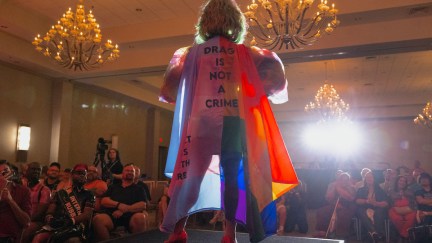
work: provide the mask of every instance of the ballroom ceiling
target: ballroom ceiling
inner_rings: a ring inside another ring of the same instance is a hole
[[[416,0],[334,0],[339,12],[341,24],[331,35],[325,35],[313,45],[294,51],[276,50],[285,64],[286,76],[289,81],[289,92],[290,100],[287,104],[274,106],[277,118],[281,120],[290,120],[294,117],[302,116],[304,105],[310,101],[327,77],[329,83],[333,84],[342,98],[350,104],[356,117],[377,116],[377,113],[389,116],[414,116],[432,95],[432,1]],[[162,82],[163,73],[171,56],[176,49],[191,44],[193,40],[194,26],[203,0],[84,0],[86,9],[92,9],[95,16],[101,27],[103,39],[108,38],[119,44],[121,52],[118,61],[104,65],[102,68],[89,71],[72,71],[58,66],[36,51],[31,42],[37,33],[45,33],[61,16],[70,7],[74,8],[78,0],[40,0],[36,1],[22,0],[0,0],[0,62],[34,73],[58,80],[69,80],[121,93],[127,96],[171,110],[172,106],[166,105],[157,101],[158,90]],[[249,0],[238,0],[240,6],[244,11]],[[369,112],[375,108],[382,110]]]

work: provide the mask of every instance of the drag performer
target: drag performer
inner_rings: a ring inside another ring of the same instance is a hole
[[[226,219],[225,234],[221,242],[235,242],[235,232],[236,222],[246,226],[252,242],[257,242],[272,234],[276,233],[277,223],[276,205],[275,200],[297,184],[298,180],[271,110],[268,99],[277,104],[287,102],[287,84],[282,63],[275,53],[263,49],[246,47],[242,44],[246,28],[245,19],[234,0],[209,0],[203,6],[202,13],[197,25],[197,31],[194,46],[179,49],[174,55],[167,69],[160,97],[161,102],[176,103],[170,146],[165,174],[172,178],[169,189],[170,203],[160,229],[171,234],[167,242],[186,242],[187,235],[184,229],[187,217],[194,213],[205,210],[224,210]]]

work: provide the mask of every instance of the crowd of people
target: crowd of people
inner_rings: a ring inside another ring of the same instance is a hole
[[[118,161],[121,168],[114,172],[121,177],[108,176],[102,181],[99,169],[93,165],[76,164],[72,169],[62,169],[60,163],[54,162],[47,167],[43,176],[43,168],[39,162],[28,163],[20,169],[4,160],[0,160],[0,167],[0,242],[40,242],[73,241],[87,239],[91,236],[92,241],[102,241],[110,238],[110,232],[121,226],[131,233],[144,232],[148,226],[148,215],[145,209],[150,202],[150,189],[139,179],[141,174],[140,169],[132,164],[123,165]],[[432,225],[432,200],[431,175],[419,167],[412,170],[385,169],[382,176],[365,167],[360,173],[362,179],[354,183],[349,173],[338,170],[333,181],[328,186],[325,195],[326,205],[316,210],[316,237],[346,239],[352,237],[352,219],[357,218],[369,240],[376,242],[385,240],[384,236],[391,237],[390,242],[408,242],[409,234],[418,234],[415,229],[424,225]],[[298,186],[288,192],[276,201],[278,220],[278,234],[282,235],[295,231],[306,234],[309,230],[307,215],[307,187],[301,182]],[[170,199],[166,187],[159,201],[158,224],[160,224]],[[224,222],[224,211],[216,211],[210,224],[220,221]],[[390,235],[386,234],[385,221],[390,222]],[[112,156],[119,158],[117,154],[111,153]]]
[[[364,237],[372,242],[386,241],[391,242],[430,242],[429,227],[432,223],[432,202],[431,175],[418,166],[411,170],[405,167],[394,169],[385,169],[382,176],[368,168],[362,168],[360,181],[354,181],[349,173],[338,170],[334,179],[328,186],[325,195],[326,204],[322,207],[318,208],[316,212],[316,223],[314,236],[326,238],[351,239],[353,232],[353,219],[358,221],[366,235]],[[297,224],[298,232],[307,233],[307,224],[305,211],[304,204],[298,202],[304,200],[304,191],[302,187],[298,188],[287,193],[283,198],[278,200],[279,233],[291,232]],[[421,227],[427,227],[424,231]]]
[[[105,164],[106,171],[102,172],[99,168],[93,165],[79,164],[74,165],[72,169],[62,169],[61,163],[53,162],[44,167],[38,162],[22,164],[21,169],[5,160],[0,160],[0,243],[13,242],[82,242],[89,239],[93,242],[108,240],[111,232],[119,226],[123,226],[125,230],[131,233],[144,232],[148,226],[148,218],[147,207],[151,200],[149,187],[140,180],[141,176],[140,168],[132,164],[123,165],[120,161],[118,150],[111,148],[108,152],[108,158]],[[161,214],[166,210],[167,196],[165,195],[161,204]]]

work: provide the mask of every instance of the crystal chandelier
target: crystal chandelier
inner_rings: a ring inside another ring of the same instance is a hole
[[[342,120],[346,120],[347,118],[345,114],[349,109],[349,105],[342,100],[333,86],[326,83],[322,86],[321,86],[316,94],[313,102],[311,102],[305,106],[305,112],[314,112],[319,114],[321,118],[321,121],[337,120],[341,121]]]
[[[414,119],[414,123],[418,125],[423,125],[429,128],[432,128],[432,103],[429,101],[423,109],[422,114],[418,114],[418,116]]]
[[[112,44],[111,40],[107,40],[107,42],[102,45],[102,36],[100,28],[91,10],[86,14],[84,9],[83,0],[80,0],[74,13],[71,9],[67,10],[56,24],[55,23],[42,39],[39,33],[32,43],[36,48],[37,51],[42,52],[45,56],[50,57],[57,63],[66,68],[77,70],[87,70],[99,67],[107,61],[115,61],[119,56],[118,44]]]
[[[255,45],[272,50],[279,46],[279,51],[284,45],[286,49],[290,48],[295,49],[305,45],[310,45],[320,37],[323,30],[329,35],[340,23],[336,15],[338,11],[333,3],[331,7],[327,4],[327,0],[322,0],[316,7],[316,14],[309,17],[305,15],[309,10],[313,11],[312,6],[315,0],[256,0],[259,2],[252,0],[252,3],[247,6],[247,11],[244,13],[249,25],[249,34],[252,39],[250,45],[255,46]]]

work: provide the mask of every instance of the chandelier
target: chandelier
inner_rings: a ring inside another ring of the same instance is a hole
[[[321,35],[323,31],[329,34],[338,26],[340,22],[336,15],[338,11],[333,3],[331,7],[327,4],[327,0],[323,0],[316,6],[316,10],[311,9],[315,0],[256,0],[259,2],[252,0],[252,3],[247,6],[247,11],[244,13],[249,25],[249,34],[252,39],[249,44],[253,46],[257,45],[269,49],[274,49],[279,46],[279,51],[284,45],[286,49],[290,48],[295,49],[305,45],[310,45],[316,41]],[[309,9],[317,12],[315,15],[309,17],[305,16]]]
[[[432,103],[429,101],[423,109],[422,114],[418,114],[418,116],[414,119],[414,123],[418,125],[423,125],[429,128],[432,128]]]
[[[321,86],[316,94],[313,102],[311,102],[305,106],[305,112],[314,112],[319,114],[321,118],[321,121],[337,120],[338,121],[346,120],[347,118],[345,114],[349,109],[349,104],[346,103],[341,99],[336,90],[332,85],[325,83],[324,86]]]
[[[51,58],[57,63],[66,68],[77,70],[87,70],[99,67],[107,61],[115,61],[119,56],[118,44],[112,44],[111,40],[107,40],[107,42],[102,45],[102,36],[100,28],[91,10],[86,14],[84,9],[83,0],[80,0],[74,13],[70,7],[55,25],[54,24],[42,39],[39,33],[32,43],[36,48],[37,51],[41,52],[46,56]]]

